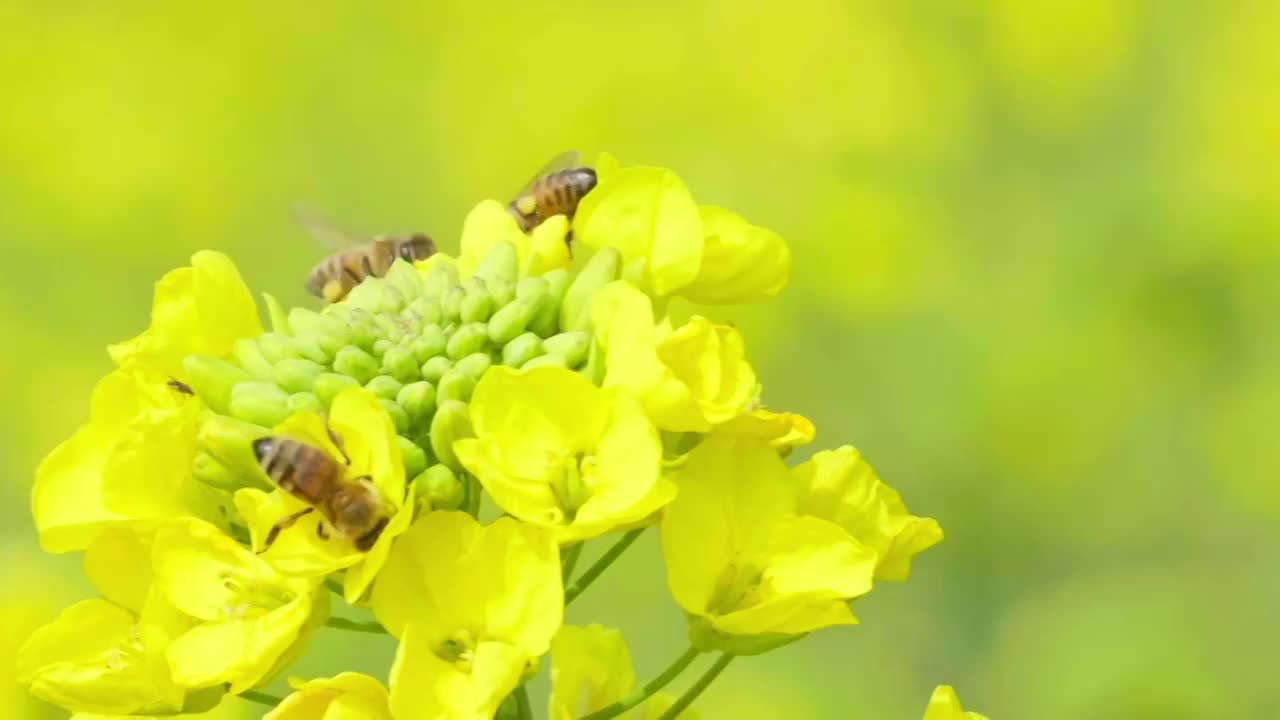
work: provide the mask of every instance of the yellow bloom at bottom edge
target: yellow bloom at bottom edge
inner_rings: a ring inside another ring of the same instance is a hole
[[[930,699],[924,715],[923,720],[989,720],[986,716],[973,712],[964,711],[953,688],[947,685],[941,685],[935,689]]]
[[[551,649],[551,689],[548,714],[549,720],[573,720],[602,709],[622,699],[634,690],[636,683],[630,655],[621,631],[597,625],[583,627],[563,626],[553,641]],[[628,720],[647,720],[658,717],[675,702],[673,697],[660,692],[624,716]],[[697,720],[697,713],[690,709],[679,714],[680,720]]]
[[[350,672],[345,672],[330,678],[322,678],[306,681],[291,679],[290,684],[294,691],[277,707],[264,715],[264,720],[315,720],[321,718],[342,718],[346,720],[391,720],[387,689],[379,682],[366,675]]]

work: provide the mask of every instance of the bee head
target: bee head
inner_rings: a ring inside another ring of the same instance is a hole
[[[252,446],[256,458],[261,462],[271,453],[275,446],[275,440],[271,437],[264,437],[253,441]]]

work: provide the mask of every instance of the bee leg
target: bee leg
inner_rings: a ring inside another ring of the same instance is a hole
[[[269,531],[264,541],[263,548],[257,554],[265,553],[273,544],[281,531],[290,527],[301,517],[314,511],[314,507],[306,507],[281,519],[274,524]]]
[[[566,248],[570,259],[573,259],[573,233],[571,229],[566,233],[565,240]]]
[[[328,532],[326,529],[326,522],[320,522],[316,528],[316,534],[319,539],[327,541],[330,537]]]
[[[351,461],[345,450],[340,438],[326,422],[326,430],[330,439],[342,455],[347,465],[351,465]]]

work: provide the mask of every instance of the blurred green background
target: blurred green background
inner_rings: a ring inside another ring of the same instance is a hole
[[[292,203],[312,202],[360,231],[428,230],[452,250],[465,212],[482,197],[505,199],[548,157],[568,147],[676,169],[701,201],[728,206],[789,238],[796,258],[791,286],[775,304],[715,312],[743,326],[770,405],[806,413],[819,425],[819,446],[855,443],[916,512],[939,518],[948,539],[918,561],[910,583],[883,587],[857,605],[863,626],[833,630],[735,666],[698,702],[706,718],[918,718],[935,683],[954,683],[966,705],[998,719],[1280,717],[1272,654],[1280,641],[1280,441],[1280,52],[1280,3],[1027,0],[865,2],[748,0],[722,3],[451,3],[214,3],[0,2],[0,407],[0,639],[0,675],[11,676],[12,652],[29,630],[87,592],[75,557],[39,554],[26,500],[35,463],[86,418],[89,389],[109,367],[103,347],[145,327],[153,281],[203,247],[230,252],[253,289],[305,304],[300,279],[320,252],[289,219]],[[666,592],[652,535],[570,612],[570,622],[602,621],[628,630],[640,677],[649,677],[684,645],[683,626]],[[330,675],[361,653],[365,670],[383,676],[392,643],[322,629],[318,654],[297,671]],[[0,716],[60,718],[7,681],[0,685]],[[256,711],[228,699],[219,718]]]

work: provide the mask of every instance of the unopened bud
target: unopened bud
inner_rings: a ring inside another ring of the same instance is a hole
[[[432,422],[430,433],[431,448],[436,458],[456,472],[464,470],[452,448],[454,441],[474,435],[469,415],[469,411],[465,403],[455,400],[441,401]]]
[[[266,490],[272,485],[261,469],[253,448],[253,441],[271,434],[271,430],[264,426],[222,415],[212,415],[199,426],[196,438],[201,454],[206,454],[215,462],[228,469],[235,478],[238,486],[253,485]]]
[[[399,392],[402,388],[403,384],[394,378],[388,375],[378,375],[365,384],[365,388],[378,397],[390,400],[394,400]]]
[[[184,380],[209,408],[219,413],[227,413],[232,390],[236,384],[251,380],[252,376],[243,369],[226,361],[206,355],[190,355],[183,360]]]
[[[585,361],[591,341],[590,335],[586,332],[580,331],[571,331],[555,335],[543,341],[543,346],[548,354],[561,356],[569,367],[577,367]]]
[[[469,323],[458,328],[449,339],[446,348],[446,355],[455,361],[482,349],[488,340],[488,327],[481,323]]]
[[[484,352],[478,352],[467,356],[458,361],[454,366],[454,370],[470,377],[474,380],[478,381],[486,370],[492,365],[493,361],[489,354]]]
[[[286,391],[292,393],[307,391],[311,390],[317,377],[327,370],[323,365],[303,358],[288,358],[277,363],[274,368],[274,377],[277,384]]]
[[[604,348],[596,342],[592,341],[589,345],[586,361],[580,372],[596,386],[602,386],[604,381],[606,368],[605,362],[606,356]]]
[[[489,339],[493,342],[500,345],[505,344],[523,332],[533,317],[538,307],[536,301],[529,301],[517,299],[499,309],[490,320],[487,328]]]
[[[378,360],[368,353],[356,347],[348,346],[341,349],[336,355],[334,361],[334,371],[352,377],[359,383],[366,383],[378,374],[380,364]]]
[[[251,381],[237,384],[232,390],[229,408],[230,414],[237,418],[266,427],[273,427],[282,422],[289,416],[288,394],[272,382],[262,381]]]
[[[382,367],[384,371],[402,382],[411,382],[419,378],[418,368],[419,364],[410,350],[404,347],[397,346],[388,349],[383,355],[382,362]]]
[[[420,368],[420,372],[424,380],[436,383],[452,368],[453,362],[442,355],[428,359]]]
[[[513,339],[503,348],[502,361],[504,365],[511,367],[520,367],[530,360],[544,354],[541,338],[530,332],[526,332]]]
[[[436,356],[443,355],[446,349],[448,340],[441,328],[436,325],[427,325],[421,332],[419,336],[412,341],[409,348],[415,359],[420,363],[424,363]]]
[[[311,334],[295,335],[292,339],[294,347],[303,358],[326,366],[332,359],[334,354],[341,346],[332,347],[332,349],[325,349],[329,343],[322,344],[321,340],[322,336]]]
[[[378,356],[382,355],[395,344],[393,342],[385,338],[381,338],[374,342],[371,352],[373,355]]]
[[[361,384],[355,379],[349,376],[335,373],[323,373],[316,378],[312,390],[324,408],[329,407],[334,399],[341,391],[353,387],[357,387]]]
[[[273,365],[287,359],[297,358],[301,357],[288,337],[275,333],[266,333],[258,337],[257,342],[264,358]]]
[[[220,490],[233,491],[245,486],[245,482],[238,475],[209,455],[203,452],[197,451],[192,461],[192,472],[195,479],[205,484]]]
[[[269,379],[273,377],[272,364],[266,360],[254,339],[248,338],[241,338],[233,343],[232,354],[237,364],[254,377],[261,379]]]
[[[404,434],[410,431],[410,421],[407,414],[394,400],[380,397],[379,401],[391,418],[395,427],[397,434]]]
[[[560,321],[559,326],[561,331],[570,331],[574,330],[587,331],[591,330],[590,309],[595,293],[606,285],[618,279],[621,265],[621,256],[616,249],[607,247],[599,249],[569,286],[566,291],[560,312]]]
[[[456,367],[443,375],[437,386],[438,402],[442,404],[450,400],[469,401],[476,384],[475,380],[470,376],[462,372]]]
[[[362,308],[352,307],[349,315],[351,343],[365,350],[371,350],[380,337],[372,314]]]
[[[405,301],[411,302],[419,297],[423,291],[423,280],[412,264],[398,257],[384,276],[388,284],[397,290]]]
[[[494,308],[500,308],[513,300],[515,296],[515,283],[505,280],[490,280],[488,283],[489,292],[493,300]]]
[[[493,301],[491,295],[485,290],[473,288],[467,290],[460,307],[460,320],[464,323],[477,323],[487,321],[493,310]]]
[[[508,241],[500,241],[493,245],[477,267],[474,276],[489,280],[499,280],[514,281],[518,274],[518,258],[514,245]]]
[[[548,291],[529,324],[529,329],[541,337],[548,337],[559,331],[560,311],[567,289],[573,280],[573,276],[568,270],[560,268],[546,273],[542,277],[547,283]]]
[[[404,385],[395,398],[396,402],[409,416],[411,429],[424,429],[428,426],[431,415],[436,409],[437,396],[435,387],[431,383],[424,381],[420,381]]]
[[[438,463],[428,467],[414,478],[415,496],[429,503],[428,509],[445,510],[455,510],[461,507],[466,497],[466,483],[447,465]]]
[[[349,334],[347,324],[333,317],[303,308],[293,308],[288,315],[288,324],[292,332],[296,336],[311,334],[332,337],[338,340],[341,345],[349,341]]]
[[[454,287],[447,291],[442,301],[442,309],[444,316],[445,322],[459,322],[461,315],[461,304],[466,295],[465,290],[460,287]]]
[[[289,396],[289,406],[291,413],[320,412],[324,409],[317,396],[311,392],[297,392]]]
[[[451,262],[437,262],[424,279],[424,287],[423,292],[424,296],[441,300],[449,290],[459,284],[458,272]]]
[[[424,326],[435,325],[439,325],[443,319],[443,314],[439,300],[424,296],[418,298],[410,304],[407,310],[417,315],[421,320]]]
[[[564,357],[558,355],[544,354],[528,361],[521,366],[521,369],[529,369],[537,367],[547,367],[545,366],[567,368],[568,365]]]
[[[413,478],[425,470],[427,466],[427,458],[424,450],[403,436],[396,436],[401,451],[405,474],[406,478]]]

